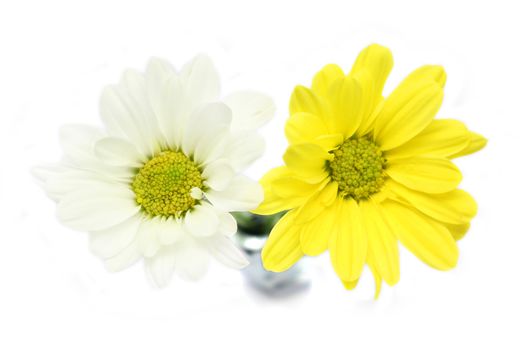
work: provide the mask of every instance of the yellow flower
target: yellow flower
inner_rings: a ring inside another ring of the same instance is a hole
[[[283,157],[285,165],[271,170],[261,180],[265,193],[265,201],[253,212],[265,215],[288,211],[273,229],[261,255],[266,269],[277,272],[287,270],[304,255],[316,256],[329,249],[333,267],[347,289],[355,288],[366,263],[375,277],[377,298],[383,280],[390,285],[397,284],[400,275],[398,241],[425,263],[439,270],[448,270],[456,265],[458,258],[457,241],[465,234],[477,210],[476,202],[468,193],[457,188],[463,176],[451,159],[478,151],[486,145],[486,139],[466,128],[463,123],[450,119],[434,119],[442,101],[446,75],[442,67],[427,65],[415,70],[385,99],[382,95],[382,89],[393,64],[391,52],[387,48],[374,44],[362,51],[349,74],[345,75],[338,65],[329,64],[314,76],[311,88],[298,86],[291,95],[290,115],[284,131],[290,144]]]

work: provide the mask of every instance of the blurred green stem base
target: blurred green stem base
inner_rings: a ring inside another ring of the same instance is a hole
[[[238,231],[248,235],[256,236],[260,236],[267,237],[270,233],[272,229],[279,220],[286,212],[281,212],[276,214],[264,216],[262,215],[253,214],[249,212],[234,212],[232,214],[236,220],[238,227]]]
[[[311,282],[306,270],[307,264],[303,258],[288,270],[283,272],[277,273],[265,270],[262,264],[261,257],[261,252],[268,237],[272,229],[285,212],[264,216],[254,214],[247,212],[232,213],[237,221],[238,227],[238,231],[235,237],[239,247],[245,254],[250,262],[250,265],[243,269],[242,273],[249,286],[266,295],[272,297],[282,297],[306,291],[310,286]]]

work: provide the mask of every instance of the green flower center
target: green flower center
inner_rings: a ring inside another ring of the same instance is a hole
[[[143,166],[135,177],[131,186],[136,196],[136,202],[140,205],[144,211],[153,216],[175,216],[179,217],[195,205],[196,199],[191,196],[191,189],[195,187],[203,189],[203,181],[201,173],[197,165],[180,151],[175,151],[167,150],[156,155]]]
[[[379,192],[385,181],[386,176],[384,170],[386,166],[386,160],[383,156],[381,149],[373,141],[366,137],[359,138],[350,138],[344,141],[336,150],[332,151],[334,158],[328,162],[328,169],[332,180],[338,182],[339,194],[345,198],[353,197],[357,201],[367,199],[373,194]]]

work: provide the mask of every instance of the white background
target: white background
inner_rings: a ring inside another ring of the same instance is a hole
[[[301,348],[404,349],[525,349],[525,306],[524,153],[523,82],[525,78],[524,11],[519,1],[326,1],[313,2],[177,1],[4,1],[0,3],[0,277],[0,349],[297,349]],[[65,229],[55,220],[53,204],[33,182],[27,171],[34,164],[57,160],[60,155],[57,138],[58,127],[65,123],[100,124],[97,107],[102,86],[116,82],[125,67],[143,69],[150,55],[167,58],[179,67],[199,51],[211,55],[222,76],[224,92],[250,87],[274,96],[278,109],[276,117],[264,130],[268,141],[267,154],[249,172],[256,179],[269,167],[279,164],[284,147],[283,126],[290,94],[295,84],[308,84],[314,73],[326,63],[335,62],[348,70],[359,51],[373,41],[391,47],[396,64],[386,87],[387,93],[411,70],[424,63],[444,64],[449,76],[440,117],[458,118],[490,140],[486,150],[457,162],[465,174],[462,186],[473,194],[479,203],[479,212],[467,237],[459,243],[461,255],[457,269],[446,273],[434,271],[403,250],[401,282],[394,288],[384,287],[380,300],[373,302],[373,282],[367,271],[356,291],[346,292],[340,285],[326,256],[311,260],[312,289],[292,298],[270,299],[248,289],[239,273],[215,265],[201,283],[186,283],[175,279],[170,287],[160,291],[148,286],[140,264],[119,274],[106,273],[100,261],[89,253],[86,234]]]

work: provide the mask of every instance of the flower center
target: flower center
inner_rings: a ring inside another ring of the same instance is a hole
[[[339,194],[345,198],[353,198],[356,200],[362,200],[367,199],[373,194],[378,192],[381,188],[385,181],[386,176],[384,172],[386,165],[386,160],[383,156],[381,149],[372,141],[365,136],[360,138],[350,138],[344,141],[336,150],[332,151],[334,158],[328,162],[328,167],[332,180],[338,182]]]
[[[141,205],[145,212],[153,216],[180,216],[195,205],[196,200],[191,195],[191,189],[195,187],[203,189],[203,181],[201,173],[196,164],[180,151],[175,151],[167,150],[156,155],[143,166],[135,177],[131,186],[136,196],[136,202]]]

